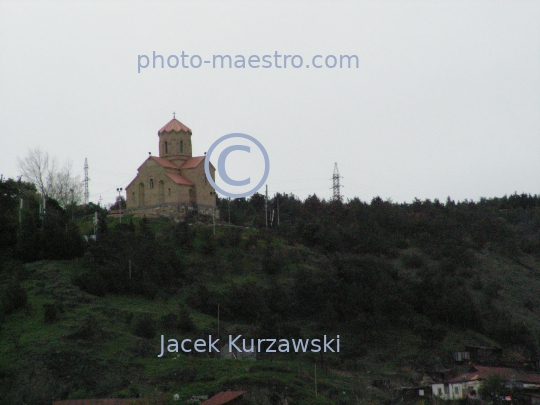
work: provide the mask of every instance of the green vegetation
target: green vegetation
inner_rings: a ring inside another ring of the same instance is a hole
[[[320,201],[315,195],[302,202],[290,195],[279,195],[280,225],[266,230],[262,196],[230,201],[231,224],[218,223],[215,236],[209,219],[193,214],[179,223],[165,219],[150,220],[124,217],[122,223],[106,218],[106,212],[92,205],[85,213],[80,206],[64,209],[49,199],[47,214],[40,217],[37,191],[24,182],[0,179],[0,404],[50,404],[52,399],[106,397],[157,397],[170,404],[176,392],[184,400],[193,395],[214,393],[226,389],[247,389],[254,404],[286,397],[295,404],[325,404],[386,403],[393,397],[391,390],[373,383],[379,379],[407,385],[419,381],[425,373],[453,365],[450,350],[463,350],[465,345],[499,345],[506,359],[538,360],[540,325],[540,234],[540,197],[520,195],[470,202],[415,201],[410,204],[396,204],[376,198],[369,203],[355,199],[346,203]],[[308,338],[341,335],[341,353],[261,353],[255,361],[226,360],[207,353],[168,353],[160,359],[160,335],[176,339],[218,337],[241,334],[249,338]],[[84,242],[81,235],[93,228],[91,218],[95,210],[99,218],[97,241]],[[228,219],[228,201],[220,200],[221,217]],[[317,367],[317,397],[313,394]],[[277,209],[275,198],[269,205]]]
[[[506,386],[506,379],[500,375],[496,374],[487,377],[482,383],[479,388],[479,394],[485,398],[489,398],[495,403],[501,403],[500,398],[505,395],[509,395],[510,391]]]

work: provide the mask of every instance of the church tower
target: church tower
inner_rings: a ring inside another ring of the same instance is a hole
[[[191,139],[192,131],[173,116],[173,119],[158,131],[159,141],[159,157],[165,158],[173,162],[178,166],[182,165],[186,160],[192,157],[192,146]]]

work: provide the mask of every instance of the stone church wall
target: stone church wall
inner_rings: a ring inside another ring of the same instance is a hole
[[[175,219],[182,219],[190,212],[194,209],[192,205],[180,203],[166,203],[164,204],[151,206],[128,208],[125,212],[125,214],[137,217],[157,218],[162,217],[167,217]],[[207,215],[211,216],[213,212],[217,220],[219,217],[219,210],[216,209],[215,206],[197,205],[197,210],[199,214]]]

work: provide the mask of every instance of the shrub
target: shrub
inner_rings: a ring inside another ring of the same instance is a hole
[[[262,260],[262,267],[264,272],[269,275],[278,275],[285,264],[285,261],[282,253],[280,250],[269,247],[265,249]]]
[[[174,235],[176,240],[178,244],[182,246],[190,249],[192,248],[196,233],[192,226],[190,226],[186,219],[180,222],[175,226],[174,231]]]
[[[96,340],[100,338],[103,334],[103,330],[98,321],[93,315],[89,315],[85,317],[85,318],[77,329],[70,334],[66,335],[66,338],[74,340]]]
[[[403,264],[408,268],[416,269],[421,268],[424,264],[424,259],[417,253],[407,253],[409,254],[404,254],[401,258]]]
[[[218,292],[210,292],[206,286],[202,284],[196,284],[190,289],[187,297],[187,301],[190,306],[206,314],[214,314],[217,310],[217,305],[220,298]]]
[[[5,289],[2,294],[1,300],[3,313],[7,315],[19,309],[27,306],[28,300],[27,294],[23,287],[17,282],[11,282]]]
[[[160,320],[160,325],[163,329],[168,330],[176,330],[178,327],[179,322],[178,320],[178,316],[175,314],[170,312],[165,315],[162,316]]]
[[[200,227],[198,231],[199,235],[199,240],[200,244],[199,247],[201,252],[206,255],[211,255],[215,254],[217,246],[216,239],[213,233],[213,229],[210,227]]]
[[[55,304],[45,304],[43,305],[44,315],[44,322],[48,324],[51,324],[57,321],[58,315],[58,313],[57,308]]]
[[[243,229],[241,228],[229,227],[225,227],[222,231],[219,237],[219,242],[221,246],[236,248],[240,246],[242,239]]]
[[[97,268],[95,268],[88,270],[78,276],[74,277],[72,281],[73,284],[81,289],[81,290],[93,295],[102,297],[106,295],[107,289],[107,281],[100,273]]]
[[[183,332],[190,332],[195,330],[195,326],[191,317],[188,311],[185,307],[181,307],[179,312],[178,321],[178,328]]]
[[[154,322],[151,316],[147,314],[145,314],[137,320],[136,325],[135,323],[134,333],[136,336],[148,339],[152,339],[156,334]]]

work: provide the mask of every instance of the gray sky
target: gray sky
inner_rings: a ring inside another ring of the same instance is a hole
[[[194,154],[201,156],[218,137],[234,131],[254,135],[270,153],[269,192],[291,192],[302,198],[314,193],[329,199],[334,162],[338,162],[346,199],[356,196],[369,201],[375,195],[401,202],[427,198],[475,199],[519,192],[540,193],[540,1],[482,1],[250,2],[185,1],[163,2],[46,2],[0,1],[0,172],[6,177],[18,176],[16,156],[23,157],[29,148],[40,146],[61,160],[69,158],[82,178],[85,157],[90,163],[90,201],[113,202],[117,187],[126,187],[150,151],[157,156],[158,130],[172,118],[172,113],[193,131]],[[307,64],[314,55],[358,54],[360,68],[214,69],[206,64],[198,69],[147,69],[137,73],[137,57],[154,51],[163,55],[197,54],[210,61],[214,54],[246,55],[299,54]]]

